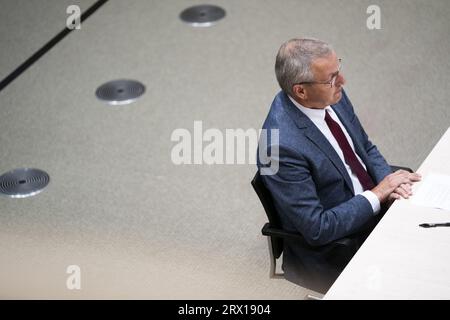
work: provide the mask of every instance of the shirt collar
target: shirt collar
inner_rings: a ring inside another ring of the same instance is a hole
[[[327,110],[333,114],[333,110],[330,105],[323,109],[313,109],[305,107],[300,104],[296,101],[289,95],[288,96],[289,98],[296,107],[301,111],[309,118],[314,121],[324,121],[325,117],[325,110]]]

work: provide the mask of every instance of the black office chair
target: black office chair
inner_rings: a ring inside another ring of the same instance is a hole
[[[283,251],[283,239],[294,239],[299,242],[302,246],[311,247],[300,233],[286,231],[282,229],[280,219],[278,213],[275,208],[271,194],[269,190],[265,186],[258,171],[253,179],[251,183],[261,202],[264,208],[269,221],[262,227],[262,234],[268,237],[268,243],[270,259],[270,278],[284,278],[284,273],[276,273],[276,264],[277,260],[281,255]],[[356,252],[360,245],[355,238],[347,237],[345,238],[339,239],[329,244],[319,247],[313,247],[317,250],[331,250],[339,246],[343,247],[351,252]],[[410,172],[414,172],[410,168],[395,166],[391,166],[392,172],[402,169]]]

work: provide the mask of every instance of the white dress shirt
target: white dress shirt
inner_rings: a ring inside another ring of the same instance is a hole
[[[330,106],[328,106],[324,109],[315,109],[307,108],[301,105],[290,96],[288,97],[294,104],[298,108],[310,119],[326,138],[330,143],[342,161],[351,179],[353,186],[356,195],[360,194],[366,198],[370,203],[375,214],[377,214],[380,210],[380,202],[377,196],[372,191],[366,190],[365,192],[358,178],[352,171],[349,165],[345,161],[343,153],[337,141],[330,130],[325,120],[325,112],[328,111],[332,119],[338,123],[342,130],[358,160],[366,171],[366,166],[355,151],[353,142],[346,129],[343,125],[338,117]]]

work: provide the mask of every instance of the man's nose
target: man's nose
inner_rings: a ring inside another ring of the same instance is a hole
[[[343,74],[341,73],[339,73],[337,78],[336,81],[339,86],[343,86],[346,82],[346,80]]]

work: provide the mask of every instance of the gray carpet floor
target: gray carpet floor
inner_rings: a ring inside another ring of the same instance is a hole
[[[450,124],[449,98],[450,2],[446,0],[413,0],[377,1],[381,11],[381,30],[368,30],[366,8],[374,1],[358,0],[209,1],[226,9],[227,16],[210,28],[194,28],[180,21],[178,15],[185,8],[205,1],[110,0],[74,31],[0,92],[0,173],[22,167],[39,168],[49,173],[52,181],[40,195],[23,199],[0,198],[0,285],[0,298],[132,298],[155,299],[302,299],[311,291],[283,280],[268,279],[269,259],[266,240],[259,232],[266,219],[263,209],[249,183],[256,169],[255,164],[223,165],[175,165],[171,159],[173,130],[184,128],[193,133],[194,121],[202,121],[203,129],[260,129],[278,87],[274,74],[274,59],[280,44],[293,37],[310,36],[331,42],[343,61],[347,92],[368,134],[390,163],[417,169]],[[78,3],[83,11],[95,1],[34,1],[0,0],[0,43],[0,80],[65,27],[67,4]],[[107,81],[120,78],[137,79],[146,85],[146,93],[132,105],[111,107],[95,98],[95,89]],[[82,290],[68,290],[66,267],[77,264],[81,269]]]

